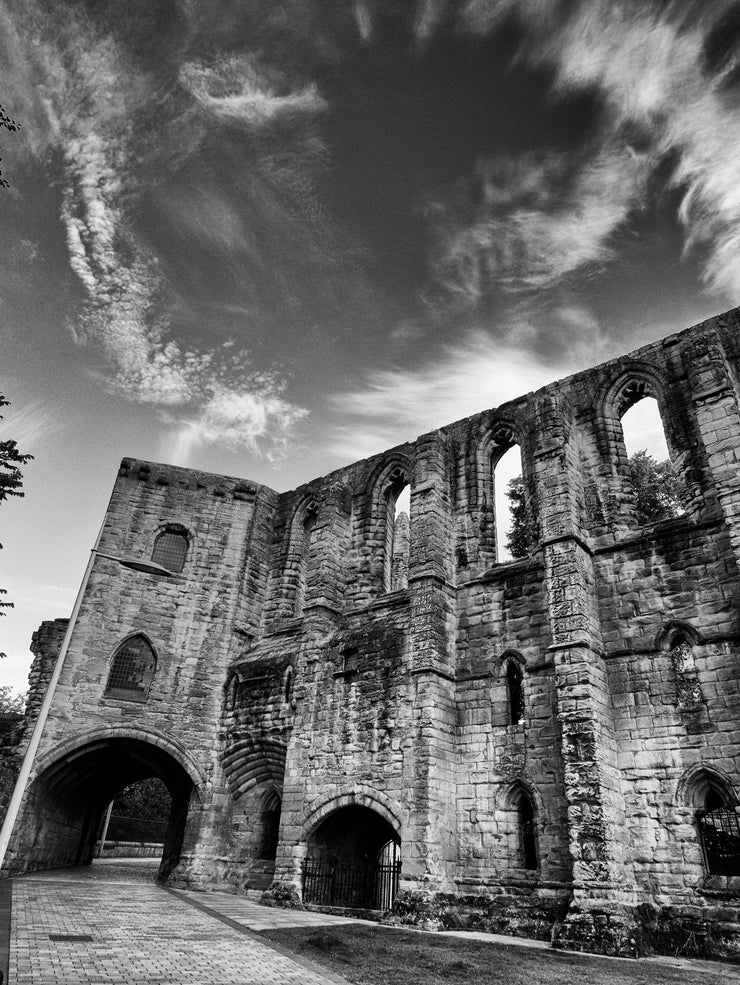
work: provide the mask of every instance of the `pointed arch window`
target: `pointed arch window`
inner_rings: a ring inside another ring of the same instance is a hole
[[[506,828],[509,840],[510,863],[513,867],[532,871],[539,868],[536,820],[536,813],[533,801],[528,791],[521,782],[515,781],[506,794],[504,803],[507,814]]]
[[[155,538],[151,559],[155,563],[161,565],[173,573],[179,573],[183,570],[187,556],[189,543],[188,531],[183,527],[176,525],[169,525]]]
[[[408,575],[410,532],[410,489],[406,471],[400,466],[394,468],[388,477],[384,493],[386,518],[385,523],[386,537],[384,571],[384,591],[395,591],[408,587]]]
[[[523,657],[515,651],[510,651],[502,657],[503,669],[503,675],[506,687],[506,709],[507,725],[517,725],[523,721],[525,713],[524,677],[523,666]]]
[[[523,868],[530,870],[536,870],[538,865],[534,811],[530,800],[523,792],[517,806],[519,852]]]
[[[706,870],[709,875],[740,876],[740,826],[737,813],[732,803],[732,799],[723,788],[709,777],[698,797],[702,803],[696,814],[696,821]]]
[[[277,791],[272,790],[263,801],[260,823],[260,836],[258,848],[258,858],[271,861],[276,858],[279,839],[279,832],[281,813],[281,800]]]
[[[114,653],[104,695],[108,697],[138,702],[146,702],[156,667],[156,654],[151,644],[142,633],[130,637],[121,643]]]
[[[293,615],[297,617],[302,614],[306,600],[306,591],[308,575],[315,543],[315,529],[318,516],[318,503],[311,498],[303,507],[298,516],[295,538],[295,590],[293,606]]]

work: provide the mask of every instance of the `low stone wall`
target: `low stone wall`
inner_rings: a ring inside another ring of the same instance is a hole
[[[163,850],[163,843],[139,842],[113,841],[106,841],[102,851],[98,857],[105,858],[157,857],[161,855]]]

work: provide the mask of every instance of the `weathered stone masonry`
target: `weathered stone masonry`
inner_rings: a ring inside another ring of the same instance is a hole
[[[740,870],[704,851],[720,813],[731,828],[721,844],[732,854],[740,791],[740,698],[738,687],[740,628],[740,316],[737,310],[282,494],[246,481],[124,459],[106,517],[100,550],[150,558],[163,531],[183,538],[184,568],[169,579],[133,572],[98,558],[88,586],[10,856],[9,871],[86,860],[106,801],[124,784],[153,773],[166,779],[176,802],[162,870],[176,884],[266,890],[274,900],[300,901],[306,864],[366,866],[395,843],[403,861],[394,919],[553,936],[558,945],[627,955],[655,948],[740,956]],[[671,451],[692,493],[685,516],[644,527],[637,522],[620,417],[644,395],[657,399]],[[515,562],[498,562],[492,474],[497,460],[515,442],[521,447],[530,555]],[[136,664],[121,692],[108,686],[111,666],[128,639],[151,654],[151,681]],[[411,492],[410,522],[394,519],[394,501],[407,483]]]

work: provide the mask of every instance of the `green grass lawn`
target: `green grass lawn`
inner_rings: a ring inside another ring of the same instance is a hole
[[[315,962],[359,985],[506,985],[663,985],[733,985],[740,982],[740,966],[713,962],[692,962],[690,967],[671,967],[651,961],[616,960],[571,953],[481,942],[470,939],[401,931],[380,927],[347,924],[318,928],[293,928],[263,932],[263,936],[299,955]]]

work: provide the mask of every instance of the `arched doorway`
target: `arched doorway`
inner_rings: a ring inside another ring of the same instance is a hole
[[[180,858],[189,806],[198,796],[193,777],[173,753],[145,739],[132,736],[115,736],[94,739],[69,749],[43,768],[31,785],[18,839],[18,855],[22,856],[25,870],[33,870],[91,864],[103,816],[109,804],[124,788],[150,777],[161,779],[172,799],[164,840],[158,879],[164,881],[176,866]]]
[[[351,805],[335,811],[316,827],[308,841],[308,849],[303,868],[303,902],[327,906],[381,910],[390,908],[398,890],[401,866],[400,853],[400,839],[389,822],[374,810],[363,806]]]

